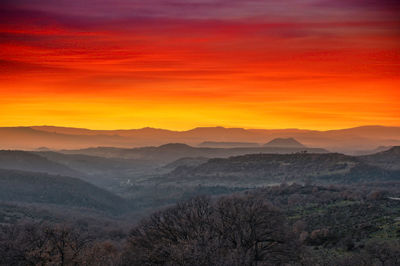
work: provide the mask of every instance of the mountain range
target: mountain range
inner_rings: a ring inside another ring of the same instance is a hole
[[[43,147],[50,149],[78,149],[103,146],[111,147],[128,148],[148,146],[157,146],[169,143],[183,143],[194,146],[200,145],[204,147],[204,142],[221,144],[226,146],[247,143],[254,147],[254,143],[263,144],[277,138],[293,138],[308,147],[317,147],[339,152],[352,153],[375,149],[380,146],[394,146],[400,144],[400,127],[370,126],[365,126],[346,129],[321,131],[313,130],[289,129],[254,129],[211,127],[200,127],[185,131],[175,131],[162,129],[148,128],[125,130],[93,130],[77,128],[46,126],[34,126],[30,127],[0,127],[0,149],[18,149],[31,150]]]

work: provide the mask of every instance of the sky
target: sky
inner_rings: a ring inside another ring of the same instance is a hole
[[[201,126],[215,126],[257,128],[285,128],[332,129],[366,125],[400,126],[400,1],[394,0],[154,0],[2,0],[0,4],[0,126],[48,125],[82,127],[96,129],[121,129],[149,127],[183,130]]]

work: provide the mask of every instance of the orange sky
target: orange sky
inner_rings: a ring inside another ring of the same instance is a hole
[[[393,0],[309,0],[268,1],[210,0],[116,0],[57,1],[45,0],[9,0],[0,6],[0,126],[49,125],[83,127],[97,129],[138,128],[147,126],[180,130],[201,126],[222,126],[256,128],[285,128],[292,127],[316,129],[340,128],[371,124],[400,126],[400,4]]]

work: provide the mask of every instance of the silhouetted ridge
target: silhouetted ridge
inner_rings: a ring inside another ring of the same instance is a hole
[[[263,145],[266,147],[277,147],[294,148],[306,148],[306,146],[305,146],[293,138],[276,138],[265,144]]]
[[[165,144],[158,147],[159,150],[184,150],[193,149],[193,147],[183,143],[167,143],[169,144]]]

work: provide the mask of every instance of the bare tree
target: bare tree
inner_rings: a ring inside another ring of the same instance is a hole
[[[0,265],[77,265],[82,263],[82,255],[91,242],[89,237],[81,232],[77,232],[71,228],[64,225],[55,225],[26,224],[22,225],[18,225],[2,226],[0,234]]]
[[[277,263],[289,262],[296,259],[299,250],[295,236],[291,238],[284,216],[275,208],[261,200],[251,196],[223,198],[217,201],[212,201],[207,198],[200,197],[155,214],[143,222],[131,232],[125,253],[123,264],[140,265],[273,265]]]

